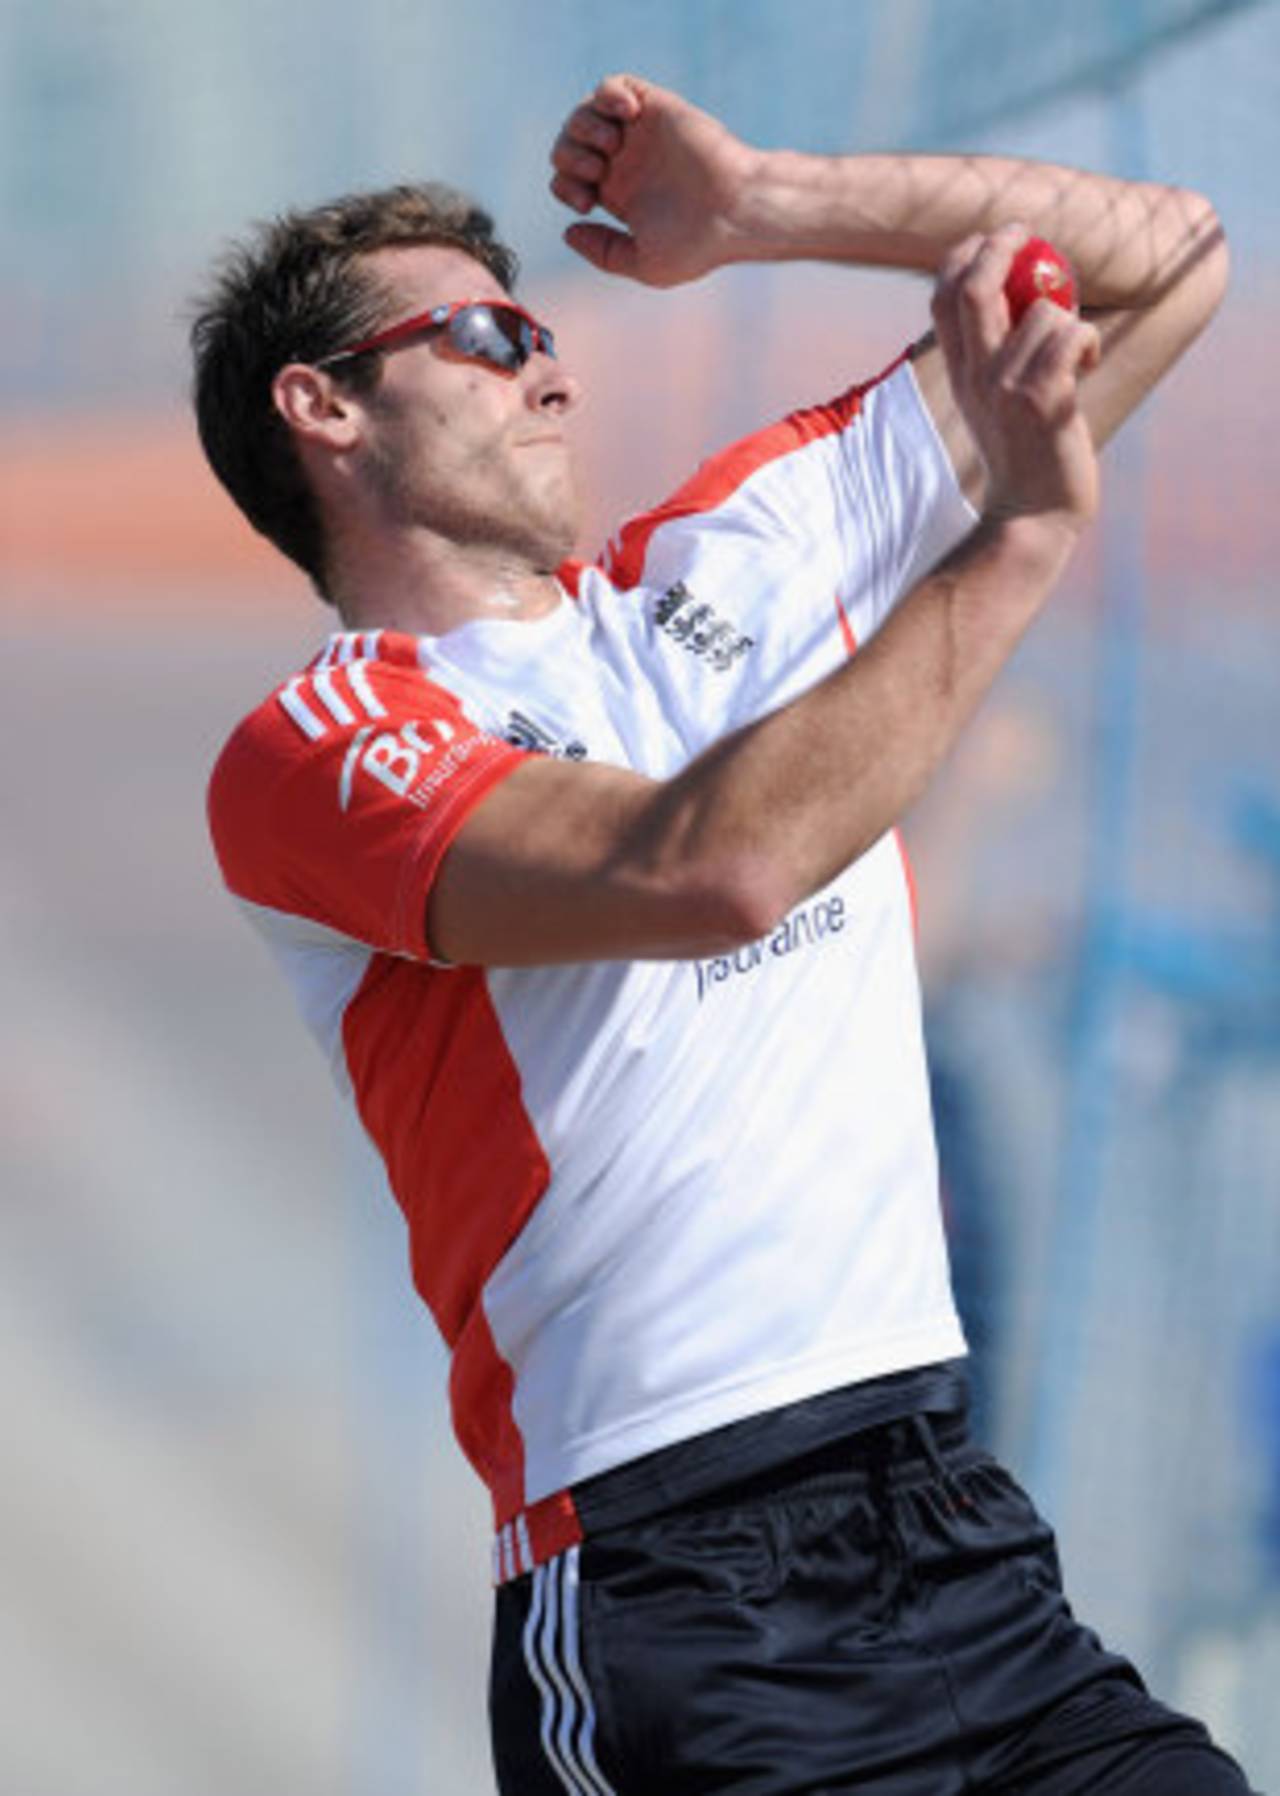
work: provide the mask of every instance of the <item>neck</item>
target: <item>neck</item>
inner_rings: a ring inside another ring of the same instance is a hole
[[[358,556],[349,544],[334,544],[329,581],[330,594],[346,626],[354,630],[381,628],[416,634],[440,635],[479,617],[531,620],[547,615],[564,597],[554,571],[495,545],[459,545],[426,534],[397,539],[393,533],[361,544]]]

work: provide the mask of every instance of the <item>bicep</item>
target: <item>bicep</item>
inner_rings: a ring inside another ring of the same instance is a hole
[[[427,933],[435,955],[453,963],[519,966],[608,959],[680,958],[701,953],[725,934],[712,891],[703,890],[664,817],[666,788],[626,768],[532,756],[490,791],[468,816],[444,856],[427,899]]]

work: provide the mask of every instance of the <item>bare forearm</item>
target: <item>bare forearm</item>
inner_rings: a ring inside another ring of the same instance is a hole
[[[729,261],[819,259],[935,272],[952,244],[1015,222],[1051,239],[1074,262],[1085,306],[1096,312],[1139,311],[1157,321],[1125,354],[1137,370],[1117,378],[1114,411],[1123,414],[1207,321],[1226,284],[1226,256],[1221,228],[1207,199],[1178,187],[1119,179],[1043,162],[995,156],[902,154],[829,157],[754,149],[680,96],[635,76],[610,77],[569,117],[553,151],[553,192],[583,217],[601,205],[624,227],[579,223],[568,232],[571,245],[600,269],[660,286],[678,285]]]
[[[1219,233],[1212,207],[1200,196],[1184,189],[1093,174],[1053,164],[992,156],[871,155],[831,158],[781,151],[760,153],[736,209],[732,254],[735,260],[834,260],[933,272],[953,242],[1016,220],[1051,239],[1073,261],[1086,306],[1125,308],[1153,303]]]

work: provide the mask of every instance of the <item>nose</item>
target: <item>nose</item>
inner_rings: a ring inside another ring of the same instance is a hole
[[[527,365],[532,374],[526,389],[526,399],[530,409],[559,416],[566,415],[578,405],[582,396],[582,387],[576,376],[559,361],[541,353],[536,353]]]

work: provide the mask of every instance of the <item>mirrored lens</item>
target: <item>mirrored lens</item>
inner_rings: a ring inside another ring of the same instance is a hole
[[[519,370],[535,351],[555,356],[553,335],[545,326],[535,325],[517,307],[483,303],[461,308],[449,321],[450,338],[461,354],[481,359],[506,370]]]
[[[516,370],[523,366],[532,349],[528,327],[517,312],[484,304],[462,308],[450,321],[450,337],[461,354],[485,360],[503,369]]]

